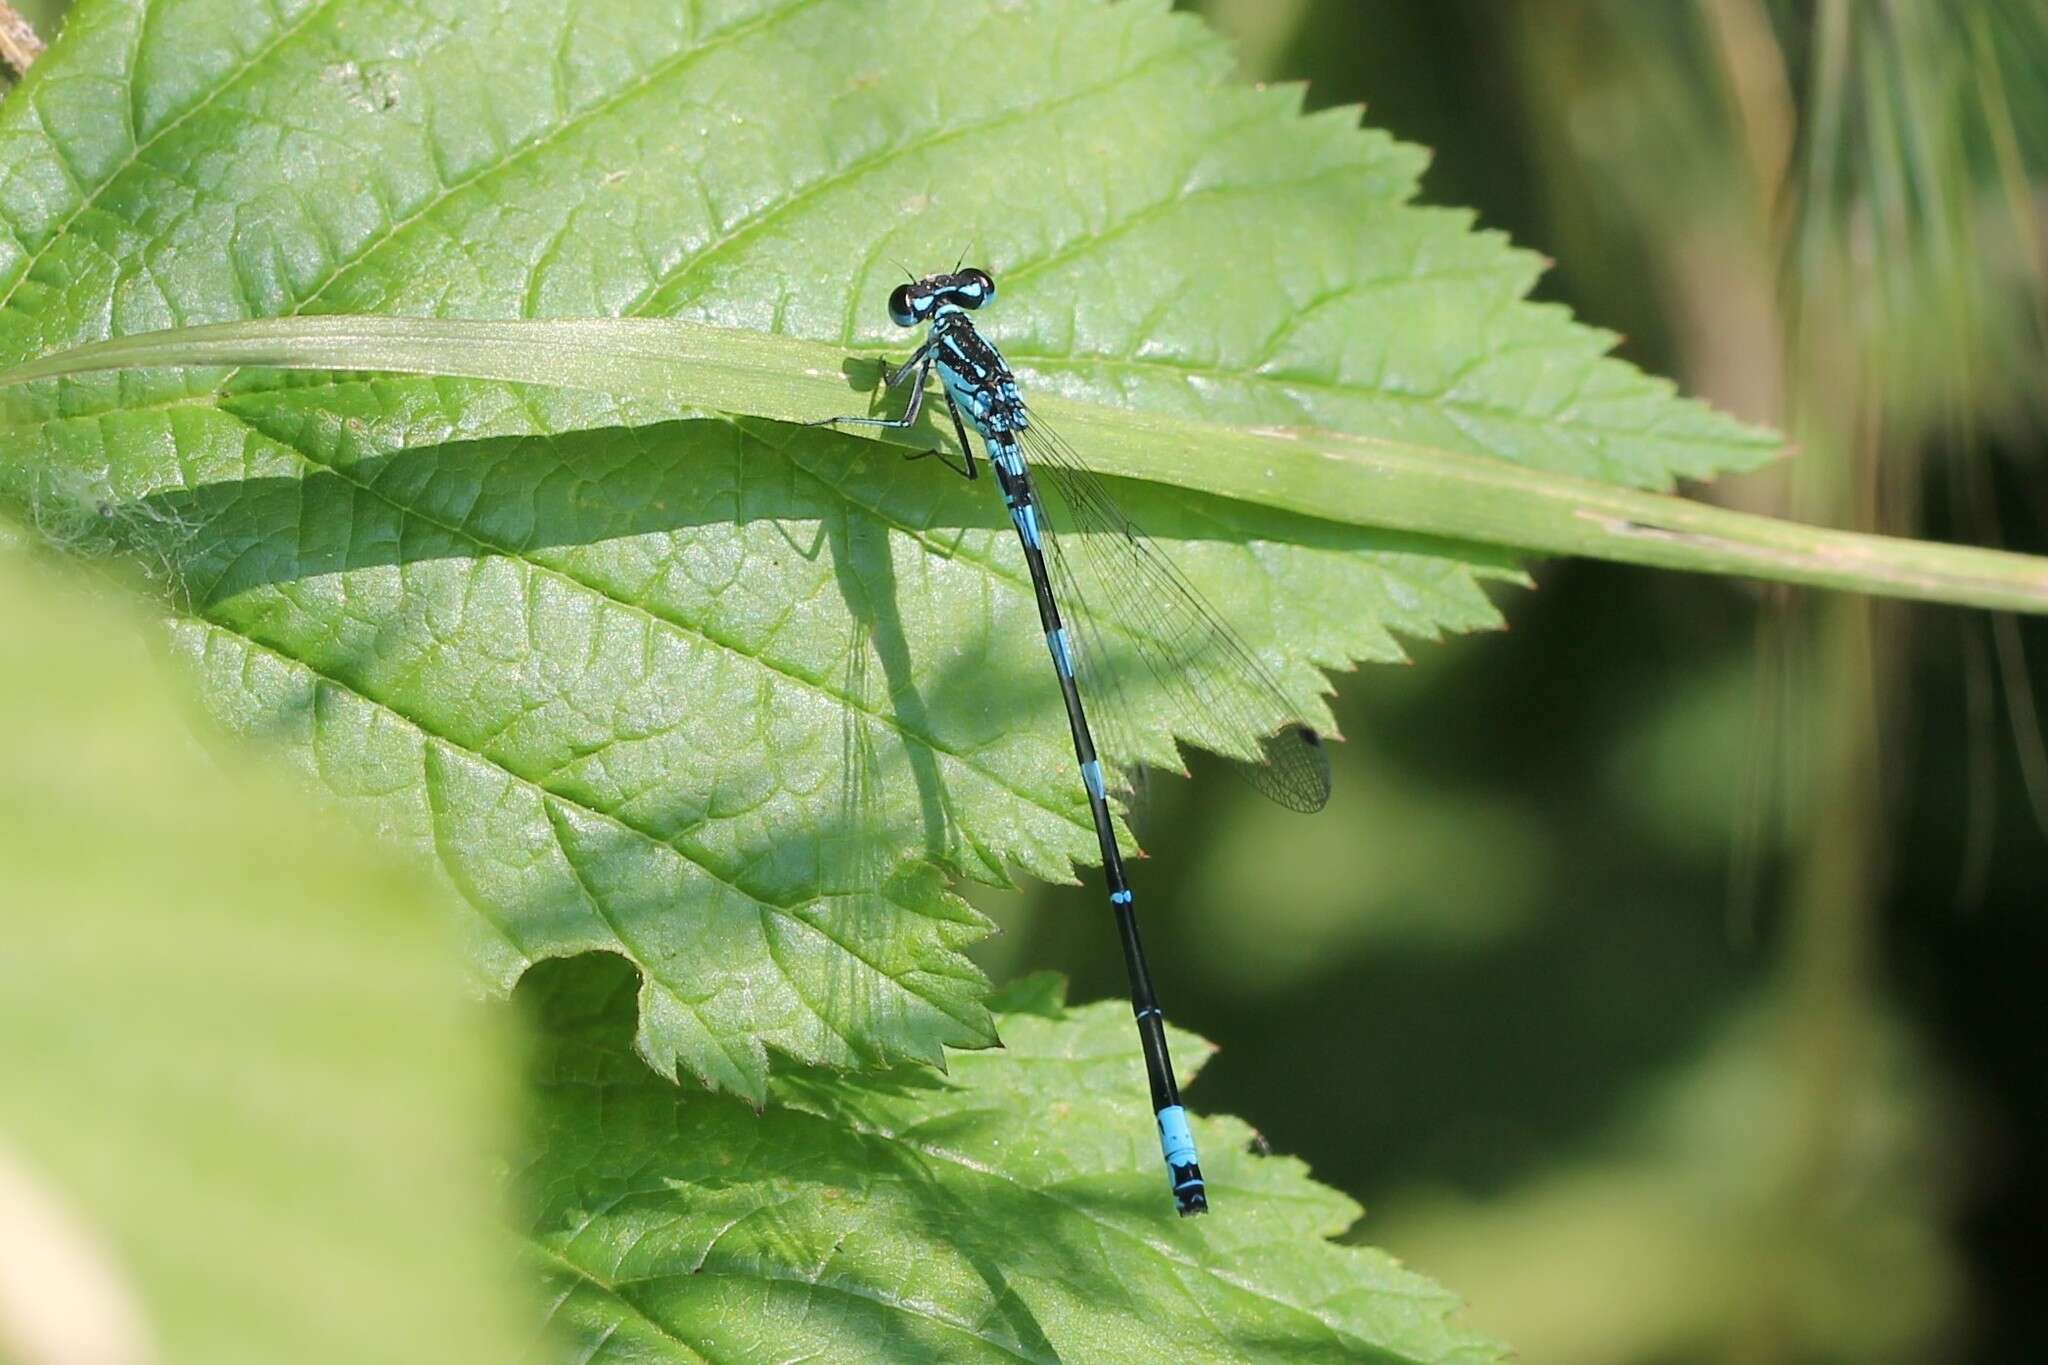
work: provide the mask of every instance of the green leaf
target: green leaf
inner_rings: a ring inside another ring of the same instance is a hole
[[[537,970],[524,991],[544,1027],[535,1066],[539,1119],[522,1182],[528,1193],[535,1258],[550,1286],[558,1359],[716,1360],[963,1360],[1488,1362],[1503,1359],[1502,1348],[1447,1321],[1456,1300],[1379,1252],[1327,1242],[1359,1217],[1357,1205],[1308,1179],[1301,1162],[1251,1153],[1255,1134],[1234,1119],[1197,1122],[1218,1216],[1161,1222],[1162,1190],[1126,1008],[1104,1004],[1065,1012],[1041,984],[1029,1012],[1002,1018],[1005,1052],[958,1056],[950,1076],[909,1068],[856,1085],[827,1073],[777,1074],[766,1111],[672,1087],[649,1074],[632,1053],[634,974],[616,958],[592,957]],[[1204,1056],[1199,1039],[1175,1035],[1175,1056]]]
[[[901,343],[880,317],[895,258],[926,268],[973,249],[1005,289],[989,326],[1038,393],[1229,424],[1307,424],[1643,487],[1761,461],[1777,445],[1603,356],[1611,338],[1522,300],[1537,259],[1411,198],[1421,156],[1339,113],[1300,118],[1296,93],[1234,86],[1220,44],[1158,3],[775,0],[708,5],[476,3],[399,11],[358,0],[87,2],[0,113],[0,365],[120,333],[311,311],[491,318],[662,315],[865,347]],[[498,383],[181,371],[80,378],[8,389],[0,493],[83,550],[119,549],[159,574],[178,643],[218,717],[275,740],[361,817],[425,852],[469,906],[472,955],[499,987],[540,959],[601,948],[643,969],[640,1049],[655,1066],[761,1097],[769,1049],[837,1066],[923,1059],[994,1038],[964,946],[986,929],[943,880],[1067,876],[1095,847],[1013,545],[988,494],[851,437],[708,419],[657,422],[635,401]],[[1498,624],[1480,581],[1513,574],[1498,552],[1281,513],[1241,500],[1126,482],[1127,503],[1264,657],[1306,720],[1325,726],[1322,669],[1400,657],[1397,641]]]
[[[1313,428],[1235,428],[1050,397],[1033,402],[1034,419],[1080,441],[1088,468],[1341,523],[1471,541],[1475,561],[1501,549],[1589,556],[1623,562],[2030,613],[2048,612],[2048,561],[2038,556],[1834,530],[1748,514],[1692,499],[1619,487],[1489,457]],[[0,371],[0,387],[107,370],[224,365],[376,371],[516,381],[544,373],[552,384],[637,400],[635,421],[672,419],[705,410],[807,423],[843,412],[847,378],[880,380],[879,364],[847,356],[836,347],[781,336],[666,319],[474,320],[327,314],[171,328],[85,344]],[[858,432],[925,452],[944,439],[931,403],[916,427]]]
[[[138,619],[0,544],[0,901],[0,1279],[0,1354],[12,1361],[97,1360],[199,1365],[510,1360],[525,1336],[492,1178],[507,1136],[512,1052],[498,1022],[461,1000],[459,967],[435,898],[389,857],[227,751],[210,758],[193,747]]]

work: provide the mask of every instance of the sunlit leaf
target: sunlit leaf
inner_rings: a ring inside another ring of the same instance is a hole
[[[546,1030],[535,1064],[542,1109],[523,1183],[530,1195],[534,1256],[550,1286],[558,1358],[565,1361],[967,1360],[1492,1362],[1502,1348],[1448,1321],[1456,1300],[1379,1252],[1329,1243],[1359,1214],[1351,1201],[1310,1181],[1299,1161],[1250,1153],[1253,1133],[1235,1120],[1199,1124],[1217,1215],[1189,1222],[1158,1217],[1164,1182],[1148,1146],[1141,1071],[1128,1041],[1129,1012],[1109,1004],[1064,1011],[1055,986],[1000,1020],[1007,1051],[958,1057],[950,1077],[910,1067],[858,1085],[822,1072],[777,1075],[766,1112],[663,1083],[632,1055],[633,973],[614,958],[593,957],[536,971],[527,994]],[[1176,1055],[1201,1057],[1199,1040],[1181,1035]]]
[[[635,0],[424,5],[89,0],[0,115],[0,364],[119,333],[307,311],[490,318],[668,315],[867,349],[897,343],[880,309],[898,261],[925,270],[971,252],[1002,280],[990,327],[1036,391],[1237,426],[1301,423],[1646,488],[1767,459],[1777,445],[1604,356],[1611,338],[1522,299],[1539,265],[1457,212],[1409,205],[1422,155],[1337,113],[1301,118],[1296,93],[1234,86],[1220,44],[1158,3],[787,0],[654,7]],[[928,1060],[993,1038],[963,946],[985,930],[944,878],[1064,877],[1095,848],[1008,528],[988,491],[849,436],[706,418],[655,422],[631,400],[499,383],[390,377],[332,382],[215,369],[70,379],[8,390],[0,492],[70,543],[124,550],[160,577],[178,645],[220,718],[275,740],[362,817],[429,854],[466,902],[479,970],[502,987],[539,959],[608,948],[643,969],[640,1049],[656,1066],[760,1097],[770,1049],[835,1065]],[[1509,567],[1462,544],[1286,515],[1230,498],[1127,483],[1128,504],[1258,650],[1306,719],[1323,724],[1323,671],[1498,619],[1479,582]]]

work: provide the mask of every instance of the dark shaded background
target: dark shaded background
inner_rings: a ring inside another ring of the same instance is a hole
[[[1471,1318],[1535,1362],[2017,1361],[2041,1358],[2048,1109],[2048,854],[2029,678],[2048,676],[2048,630],[1965,611],[1885,606],[1592,563],[1550,563],[1536,592],[1499,592],[1512,631],[1415,647],[1415,664],[1342,680],[1338,798],[1314,820],[1273,811],[1223,775],[1155,784],[1141,879],[1168,1013],[1225,1046],[1189,1096],[1196,1107],[1235,1112],[1370,1208],[1356,1231],[1469,1296]],[[1621,355],[1799,441],[1798,464],[1696,493],[1802,520],[2048,552],[2048,483],[2041,454],[2041,277],[2043,7],[2033,3],[1914,7],[1622,0],[1211,0],[1209,18],[1235,35],[1250,76],[1307,81],[1309,107],[1365,103],[1367,120],[1437,151],[1423,192],[1558,258],[1538,293],[1625,334]],[[1094,891],[1054,887],[984,902],[1009,930],[984,956],[996,975],[1049,964],[1071,973],[1079,999],[1121,993],[1121,967]]]

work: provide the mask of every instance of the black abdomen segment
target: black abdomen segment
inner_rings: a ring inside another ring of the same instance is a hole
[[[1162,1150],[1178,1212],[1184,1217],[1207,1211],[1206,1189],[1195,1144],[1173,1075],[1161,1011],[1152,984],[1106,793],[1106,784],[1072,668],[1071,652],[1045,563],[1039,500],[1016,439],[1001,429],[994,434],[984,431],[987,452],[1025,555],[1042,626],[1058,677],[1101,854],[1105,881],[1119,932]],[[1000,405],[992,413],[1001,421]]]

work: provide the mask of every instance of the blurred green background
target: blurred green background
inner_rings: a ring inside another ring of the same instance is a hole
[[[1149,940],[1170,1015],[1225,1044],[1189,1102],[1241,1114],[1369,1208],[1357,1233],[1470,1297],[1469,1319],[1540,1363],[2003,1361],[2040,1359],[2048,1199],[2048,1007],[2038,983],[2048,952],[2048,782],[2030,684],[2048,662],[2048,629],[1964,612],[1886,607],[1606,566],[1543,565],[1539,591],[1500,593],[1512,631],[1416,648],[1410,669],[1371,668],[1342,682],[1338,797],[1314,820],[1279,813],[1221,774],[1155,782],[1138,882],[1153,913]],[[1807,521],[2048,551],[2040,210],[2048,162],[2048,10],[2032,0],[1910,4],[1712,0],[1213,0],[1195,7],[1236,38],[1250,79],[1306,81],[1308,107],[1364,103],[1366,121],[1436,150],[1424,193],[1557,258],[1539,293],[1620,332],[1622,355],[1798,442],[1799,460],[1702,495]],[[1050,964],[1071,973],[1079,999],[1118,994],[1122,970],[1093,890],[1046,888],[978,899],[1007,929],[981,956],[997,977]]]

